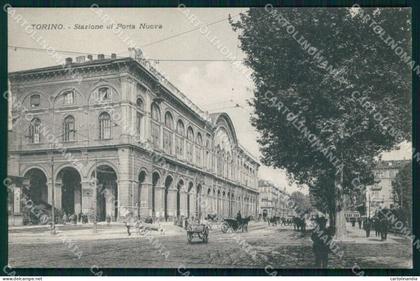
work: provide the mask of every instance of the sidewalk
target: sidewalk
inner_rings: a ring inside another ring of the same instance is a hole
[[[128,237],[127,229],[124,223],[115,222],[108,225],[105,223],[98,223],[95,230],[93,224],[79,224],[75,225],[71,224],[61,225],[56,225],[56,235],[51,234],[49,226],[32,226],[16,227],[9,229],[9,243],[29,244],[40,243],[62,242],[63,238],[77,240],[91,240],[114,239],[140,239],[146,236],[160,236],[162,237],[182,234],[186,231],[176,226],[168,224],[162,225],[163,231],[160,231],[157,224],[144,224],[147,230],[139,234],[138,230],[133,227],[130,229],[131,235]]]
[[[353,228],[350,223],[347,223],[346,226],[347,234],[347,238],[341,242],[348,243],[346,242],[353,243],[364,244],[362,243],[371,244],[393,244],[398,243],[398,240],[405,239],[407,238],[403,237],[394,234],[388,233],[387,238],[387,240],[381,241],[381,240],[380,236],[376,237],[375,235],[375,231],[373,228],[370,232],[370,237],[368,238],[366,237],[366,233],[364,229],[359,229],[359,226],[356,224]]]

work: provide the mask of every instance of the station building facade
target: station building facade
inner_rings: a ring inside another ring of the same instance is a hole
[[[102,221],[109,217],[114,221],[123,218],[128,212],[142,217],[149,216],[168,221],[181,217],[203,217],[209,214],[221,217],[232,217],[240,210],[243,216],[257,216],[259,162],[239,144],[232,121],[225,112],[210,114],[202,111],[144,60],[138,50],[131,50],[130,57],[118,58],[113,54],[110,59],[98,54],[98,59],[91,57],[77,57],[75,62],[69,57],[63,65],[9,73],[12,102],[12,126],[9,133],[8,175],[28,178],[28,187],[22,190],[36,204],[48,203],[68,214],[96,214],[97,221]]]

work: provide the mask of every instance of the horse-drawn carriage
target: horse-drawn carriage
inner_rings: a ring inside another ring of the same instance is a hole
[[[234,232],[238,231],[239,230],[248,232],[248,224],[250,220],[251,217],[245,217],[247,218],[236,219],[232,218],[228,218],[224,219],[224,222],[222,223],[221,230],[223,233],[227,233],[230,230]]]
[[[193,238],[196,237],[197,237],[203,241],[204,243],[208,243],[209,229],[210,228],[206,225],[202,224],[189,224],[187,227],[187,235],[188,243],[191,243]]]

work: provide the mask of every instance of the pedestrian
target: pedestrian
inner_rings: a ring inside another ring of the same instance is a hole
[[[128,236],[131,236],[131,232],[130,230],[133,225],[133,217],[131,213],[129,213],[125,218],[124,223],[126,227]]]
[[[65,225],[66,224],[68,220],[68,216],[67,216],[66,212],[64,212],[63,219],[63,224]]]
[[[328,255],[330,250],[327,244],[332,238],[331,232],[331,228],[326,229],[326,219],[322,217],[317,219],[317,225],[311,236],[313,243],[313,250],[315,258],[315,266],[318,268],[327,268],[328,262]]]
[[[378,237],[380,232],[380,229],[379,222],[378,218],[375,217],[373,220],[373,224],[375,231],[375,237]]]
[[[363,227],[364,225],[364,228],[366,232],[366,236],[368,239],[370,235],[371,223],[371,222],[369,218],[366,218]]]
[[[359,229],[363,228],[362,227],[362,220],[359,216],[358,221]]]
[[[386,218],[384,217],[383,217],[380,222],[381,228],[381,241],[385,241],[387,239],[388,227],[388,223]]]

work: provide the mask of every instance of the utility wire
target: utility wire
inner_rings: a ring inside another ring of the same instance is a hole
[[[180,36],[187,34],[200,29],[202,26],[200,26],[198,27],[193,29],[178,33],[168,37],[155,41],[139,46],[141,47],[147,47],[164,41]],[[204,26],[208,26],[216,24],[224,21],[229,19],[230,18],[226,18],[212,22],[209,23],[205,25]],[[231,18],[235,18],[239,16],[241,14],[237,14],[237,15],[231,17]]]
[[[242,59],[234,60],[233,58],[232,60],[228,59],[161,59],[152,58],[148,59],[144,59],[144,60],[156,62],[220,62],[227,61],[225,62],[243,61]],[[14,49],[15,51],[18,49],[30,50],[34,51],[45,52],[46,50],[42,48],[28,47],[10,45],[7,47]],[[56,50],[54,51],[58,53],[75,54],[79,54],[96,55],[92,53],[82,52],[63,50]]]
[[[244,61],[241,59],[237,60],[219,59],[145,59],[149,61],[160,62],[196,62],[203,61],[201,62],[223,61],[233,62],[236,61]],[[140,46],[140,48],[149,46],[165,41],[199,30],[202,26],[179,33],[173,35],[162,39],[145,44]],[[42,48],[28,47],[10,45],[7,47],[14,49],[14,50],[21,49],[46,52],[46,50]],[[58,53],[75,54],[95,55],[98,53],[92,53],[76,51],[64,50],[53,50]],[[230,18],[226,18],[209,23],[203,26],[209,26],[228,20]],[[231,17],[232,18],[236,18],[241,14],[238,14]],[[125,54],[128,52],[121,52],[123,53],[118,53],[118,55]]]

